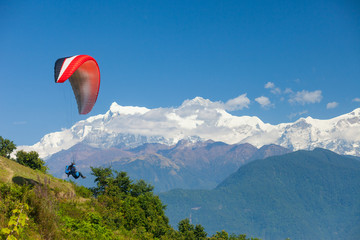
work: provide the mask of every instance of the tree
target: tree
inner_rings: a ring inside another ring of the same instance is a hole
[[[220,232],[217,231],[216,234],[214,234],[211,238],[211,239],[222,240],[228,240],[229,238],[229,236],[227,232],[223,230]]]
[[[185,233],[189,231],[194,231],[194,225],[190,223],[189,219],[188,218],[181,220],[178,224],[178,229],[181,233]]]
[[[108,187],[110,183],[113,178],[113,175],[111,167],[104,168],[102,167],[94,168],[96,167],[91,167],[92,173],[90,174],[96,177],[94,181],[98,187],[92,188],[92,190],[95,196],[102,194],[105,192],[106,187]]]
[[[126,172],[121,172],[113,171],[110,166],[106,168],[100,167],[99,168],[91,167],[92,171],[92,175],[96,177],[94,181],[96,184],[98,186],[92,189],[95,196],[102,195],[112,196],[116,196],[121,198],[129,194],[132,190],[133,185],[132,181],[129,177]],[[115,172],[115,177],[114,175]]]
[[[121,193],[128,194],[130,193],[133,185],[132,186],[132,181],[129,176],[128,176],[126,172],[119,172],[115,171],[115,177],[112,183],[114,187],[118,188]]]
[[[206,239],[207,235],[208,234],[204,231],[204,227],[198,223],[195,228],[194,225],[190,223],[189,219],[187,218],[182,220],[178,223],[178,229],[181,234],[185,239],[190,240],[202,240]]]
[[[144,231],[144,235],[149,234],[155,238],[159,238],[164,235],[169,231],[170,227],[168,223],[168,219],[165,215],[165,207],[160,200],[159,197],[154,195],[153,192],[154,187],[142,180],[140,180],[135,183],[130,179],[126,172],[120,172],[114,171],[110,168],[92,168],[92,175],[96,176],[95,180],[97,187],[93,189],[95,195],[98,203],[95,207],[99,209],[105,222],[115,228],[123,227],[127,230],[133,230],[140,234]],[[148,239],[146,236],[138,236],[137,239]]]
[[[2,156],[10,159],[10,156],[12,152],[16,149],[16,145],[11,141],[7,139],[4,139],[1,135],[0,137],[0,156]]]
[[[38,152],[32,151],[28,153],[22,150],[21,150],[16,153],[16,160],[18,163],[31,168],[35,170],[39,170],[42,172],[46,173],[47,169],[49,169],[45,166],[45,162],[41,159],[40,160]]]
[[[140,195],[144,194],[148,192],[152,192],[154,190],[154,186],[150,185],[152,184],[148,184],[143,180],[142,179],[137,181],[136,180],[136,184],[135,182],[132,187],[131,194],[132,196],[136,197]]]
[[[195,227],[194,234],[195,234],[195,238],[199,240],[201,240],[206,239],[207,235],[203,226],[199,224],[198,223]]]
[[[188,218],[181,220],[178,224],[178,229],[181,234],[184,238],[184,239],[189,240],[195,240],[194,227],[194,225],[190,223],[189,219]]]

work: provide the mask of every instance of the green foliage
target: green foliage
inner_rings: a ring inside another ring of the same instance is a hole
[[[16,209],[20,202],[22,202],[25,195],[26,196],[27,195],[28,187],[26,186],[18,186],[16,185],[12,186],[9,184],[0,183],[0,226],[5,224],[7,220],[12,214],[12,210]]]
[[[187,218],[183,220],[181,220],[178,224],[178,228],[179,232],[183,233],[187,232],[195,230],[194,229],[194,225],[190,224],[190,222],[188,218]]]
[[[27,215],[27,211],[29,210],[29,206],[26,204],[18,204],[17,209],[16,207],[13,211],[12,209],[12,215],[8,223],[8,227],[6,228],[2,228],[1,230],[1,234],[8,239],[17,239],[16,236],[20,236],[25,226],[27,220],[29,219]]]
[[[53,191],[49,188],[50,182],[49,178],[44,178],[43,183],[39,178],[38,182],[39,182],[29,194],[28,201],[32,208],[32,210],[29,214],[38,226],[38,230],[42,236],[46,239],[58,239],[61,234],[59,230],[59,220],[57,216],[58,206],[58,200],[55,195]]]
[[[97,168],[91,167],[92,173],[90,173],[96,177],[94,181],[96,183],[97,187],[93,188],[92,190],[95,196],[104,192],[106,187],[109,185],[109,182],[113,175],[112,171],[110,167],[106,168],[101,167]]]
[[[216,232],[216,234],[214,234],[211,238],[211,239],[222,240],[228,240],[229,238],[229,236],[227,232],[223,230],[220,232]]]
[[[195,240],[201,240],[206,239],[207,235],[207,234],[202,226],[199,224],[194,227],[194,225],[190,223],[189,219],[187,218],[182,220],[178,223],[178,229],[182,236],[186,238],[184,239]]]
[[[16,149],[16,145],[11,141],[7,139],[4,139],[1,135],[0,137],[0,156],[2,156],[10,159],[10,156],[12,152]]]
[[[122,226],[127,230],[135,230],[139,234],[144,231],[154,237],[160,237],[166,234],[166,233],[170,227],[168,224],[168,218],[166,217],[164,212],[165,206],[163,206],[159,198],[152,193],[153,187],[142,180],[138,181],[134,183],[129,177],[126,172],[122,172],[112,171],[111,168],[92,168],[92,175],[96,176],[95,181],[98,186],[92,190],[97,197],[98,211],[102,211],[105,221],[110,225],[116,228]],[[141,237],[146,237],[145,235]]]
[[[154,190],[154,186],[151,185],[146,183],[143,179],[139,180],[134,184],[132,185],[131,194],[132,196],[137,197],[146,193],[151,192]]]
[[[253,237],[248,238],[247,239],[246,234],[239,234],[241,235],[231,234],[229,237],[229,234],[225,231],[223,230],[220,232],[217,231],[216,234],[212,235],[209,239],[210,240],[262,240],[258,238],[251,238]]]
[[[93,194],[93,193],[90,189],[85,187],[81,185],[79,185],[74,182],[70,180],[70,181],[72,184],[74,188],[75,192],[78,196],[86,198],[90,198]]]
[[[28,220],[29,205],[25,202],[27,195],[30,188],[27,186],[20,186],[0,183],[0,219],[1,239],[16,239],[22,236],[23,232],[26,227]]]
[[[206,239],[207,235],[203,226],[199,224],[198,223],[195,227],[194,231],[195,237],[195,238],[200,240],[202,239]]]
[[[22,150],[21,150],[16,153],[16,160],[18,163],[31,168],[32,169],[36,170],[40,170],[41,172],[46,173],[47,169],[49,169],[45,166],[45,162],[41,159],[40,160],[39,155],[37,152],[33,151],[31,151],[28,153]]]
[[[95,212],[89,212],[80,217],[82,219],[74,218],[70,217],[65,213],[61,219],[63,236],[67,239],[110,239],[114,239],[114,237],[111,230],[106,227],[106,226],[102,224],[102,218],[99,213]]]

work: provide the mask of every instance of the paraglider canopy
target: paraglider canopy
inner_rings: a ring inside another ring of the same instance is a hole
[[[77,102],[79,114],[85,114],[89,113],[92,109],[97,99],[98,94],[100,85],[100,73],[98,65],[95,59],[88,55],[76,55],[76,56],[61,58],[56,61],[54,69],[55,81],[57,83],[62,83],[69,79]]]

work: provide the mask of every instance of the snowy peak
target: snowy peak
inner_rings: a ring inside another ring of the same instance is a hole
[[[215,104],[218,104],[207,99],[205,99],[201,97],[196,97],[193,99],[189,99],[184,101],[180,107],[179,109],[187,108],[192,107],[207,107]]]
[[[19,147],[20,149],[37,151],[41,157],[45,158],[59,151],[68,149],[78,143],[83,143],[98,148],[108,148],[116,146],[136,147],[146,143],[157,143],[167,145],[173,145],[184,138],[192,142],[199,142],[209,140],[224,142],[228,144],[249,143],[259,148],[265,145],[274,144],[293,150],[305,149],[309,150],[318,147],[325,148],[341,154],[347,154],[360,156],[360,108],[346,114],[327,120],[314,119],[310,117],[299,119],[292,123],[284,123],[276,125],[265,123],[255,116],[235,116],[226,111],[226,106],[220,102],[215,102],[199,97],[190,100],[186,100],[178,107],[149,109],[144,107],[121,106],[114,102],[107,112],[78,122],[69,129],[47,134],[36,145]]]
[[[119,105],[115,102],[113,102],[110,107],[110,112],[113,116],[115,114],[122,115],[120,114],[127,115],[144,114],[151,110],[144,107],[143,107],[121,106]]]
[[[347,114],[344,115],[347,115],[360,116],[360,108],[358,108],[356,109],[351,112]]]

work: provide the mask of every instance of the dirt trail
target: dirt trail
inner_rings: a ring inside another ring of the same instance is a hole
[[[5,182],[11,182],[14,175],[14,171],[11,169],[6,167],[5,169],[9,172],[9,174],[7,178],[7,181]]]
[[[8,174],[5,178],[5,182],[11,182],[14,175],[14,171],[6,166],[5,165],[4,163],[0,162],[0,164],[1,168],[5,169],[8,173]]]

